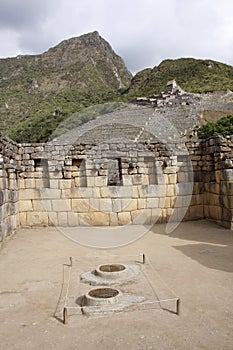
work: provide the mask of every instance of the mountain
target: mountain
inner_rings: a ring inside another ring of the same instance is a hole
[[[211,60],[205,60],[189,58],[183,58],[172,60],[171,59],[162,61],[160,65],[155,67],[152,69],[146,69],[141,71],[135,75],[128,90],[125,93],[125,98],[130,99],[140,96],[147,96],[160,93],[161,91],[165,91],[166,85],[168,81],[175,79],[179,86],[185,91],[195,93],[201,93],[224,90],[228,89],[233,91],[233,67],[222,63]]]
[[[39,55],[22,55],[12,58],[0,59],[0,114],[1,120],[0,131],[18,142],[46,142],[55,129],[55,135],[69,128],[69,123],[76,126],[94,118],[99,114],[103,114],[122,107],[120,101],[129,102],[140,96],[150,96],[165,91],[167,82],[174,79],[185,92],[202,93],[229,89],[233,91],[233,67],[216,61],[187,58],[165,60],[155,67],[142,70],[133,77],[120,57],[116,54],[108,43],[96,32],[65,40],[56,46]],[[212,110],[213,101],[208,101],[208,110]],[[102,106],[90,107],[101,103]],[[215,112],[217,101],[215,101]],[[111,104],[106,103],[116,101]]]
[[[0,111],[1,121],[0,130],[17,141],[32,142],[46,141],[51,133],[61,122],[74,113],[84,108],[94,104],[116,99],[122,89],[128,88],[132,77],[131,73],[127,69],[122,59],[116,54],[108,43],[96,31],[94,32],[66,40],[41,55],[21,55],[14,58],[0,59]]]

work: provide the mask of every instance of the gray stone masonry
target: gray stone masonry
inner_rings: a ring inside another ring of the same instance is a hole
[[[49,225],[68,226],[92,225],[97,226],[114,226],[130,224],[152,224],[162,222],[208,218],[229,229],[233,229],[233,137],[219,137],[201,141],[183,140],[177,136],[172,125],[164,125],[157,111],[152,119],[150,113],[145,111],[139,124],[135,115],[135,125],[131,119],[124,128],[113,120],[107,127],[98,118],[93,132],[93,122],[77,132],[72,131],[70,137],[60,138],[45,144],[18,144],[0,134],[0,239],[1,243],[20,226],[45,226]]]

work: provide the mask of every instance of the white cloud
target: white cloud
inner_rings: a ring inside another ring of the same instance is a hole
[[[134,72],[147,67],[157,65],[164,59],[169,58],[187,57],[210,58],[228,63],[233,65],[233,23],[232,19],[233,7],[232,0],[150,0],[141,1],[137,0],[81,0],[0,0],[0,37],[1,41],[0,56],[16,55],[20,53],[40,53],[46,51],[49,47],[54,46],[64,39],[96,30],[110,43],[115,51],[122,56],[130,70]]]

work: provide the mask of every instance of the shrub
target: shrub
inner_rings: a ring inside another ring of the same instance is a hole
[[[204,139],[209,137],[223,135],[221,136],[233,135],[233,115],[229,115],[229,116],[224,117],[219,120],[215,123],[213,122],[209,122],[206,124],[200,127],[198,131],[198,136],[200,139]]]

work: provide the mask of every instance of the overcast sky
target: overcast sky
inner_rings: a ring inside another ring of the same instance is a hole
[[[128,68],[134,73],[147,67],[153,67],[165,59],[182,57],[209,58],[233,65],[233,0],[87,0],[0,0],[0,57],[16,56],[20,54],[35,54],[42,53],[65,39],[98,30],[101,36],[107,40],[113,48],[124,60]]]

